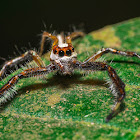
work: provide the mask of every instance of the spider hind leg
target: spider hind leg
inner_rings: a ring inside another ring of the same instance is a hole
[[[113,88],[114,92],[116,95],[115,103],[110,114],[107,116],[106,121],[107,122],[109,121],[117,114],[120,107],[122,103],[124,98],[125,98],[125,85],[121,79],[119,77],[114,69],[108,65],[104,63],[100,62],[92,62],[82,63],[80,62],[76,64],[79,64],[75,67],[80,69],[82,70],[101,71],[107,71],[113,85]]]

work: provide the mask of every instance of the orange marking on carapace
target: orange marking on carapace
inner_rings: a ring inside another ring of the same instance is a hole
[[[68,50],[72,50],[70,51],[74,52],[73,47],[72,45],[67,46],[69,47],[64,47],[62,48],[57,45],[56,44],[53,48],[53,52],[54,54],[58,54],[60,50],[61,52],[61,50],[64,51],[64,56],[67,56],[66,51]]]

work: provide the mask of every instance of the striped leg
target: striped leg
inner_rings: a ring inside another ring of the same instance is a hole
[[[43,52],[44,48],[44,45],[46,37],[48,37],[52,39],[54,41],[52,46],[54,46],[58,44],[58,38],[55,36],[54,36],[51,34],[45,31],[44,31],[42,35],[41,46],[40,47],[40,51],[39,55],[41,56]]]
[[[72,33],[68,36],[66,37],[66,41],[69,45],[70,44],[72,43],[72,39],[73,39],[79,36],[83,36],[86,35],[82,32],[74,32]]]
[[[6,70],[13,68],[14,65],[14,68],[17,64],[18,65],[23,61],[27,61],[27,60],[31,61],[34,60],[37,64],[39,67],[45,67],[45,65],[39,56],[35,51],[31,50],[29,51],[28,51],[22,55],[5,63],[1,70],[0,71],[0,77],[3,78],[4,78],[4,74],[8,71]]]
[[[42,35],[41,46],[40,47],[40,51],[39,55],[41,56],[43,53],[45,41],[46,37],[48,37],[52,39],[53,40],[53,44],[52,47],[58,44],[58,38],[55,36],[45,31],[44,31]],[[71,40],[79,36],[84,36],[84,33],[82,32],[73,32],[73,33],[66,37],[66,42],[69,44],[71,44]]]
[[[100,58],[103,54],[110,53],[122,55],[124,56],[137,57],[140,59],[140,55],[136,54],[138,53],[126,51],[127,52],[122,51],[119,51],[115,49],[109,48],[102,48],[102,49],[92,56],[85,60],[85,64],[87,62],[94,62],[96,59]]]
[[[112,83],[111,89],[112,87],[112,92],[116,97],[115,105],[114,106],[111,113],[107,116],[106,121],[107,122],[112,119],[116,114],[117,116],[118,110],[125,96],[125,89],[124,91],[125,85],[119,77],[113,68],[108,65],[104,63],[98,62],[89,62],[87,63],[81,63],[80,65],[80,62],[77,66],[77,68],[80,68],[82,70],[92,70],[103,71],[107,71]]]
[[[40,76],[45,75],[55,70],[56,69],[54,65],[52,64],[51,64],[46,67],[41,67],[43,68],[37,67],[39,68],[33,68],[25,70],[19,74],[12,77],[0,90],[0,105],[6,102],[14,96],[15,92],[10,91],[14,89],[14,85],[17,84],[17,83],[20,79],[32,77],[36,76]]]

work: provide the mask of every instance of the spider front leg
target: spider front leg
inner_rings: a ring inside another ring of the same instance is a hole
[[[16,83],[17,85],[17,83],[20,79],[32,77],[36,76],[45,75],[57,69],[56,68],[53,64],[51,64],[46,67],[43,67],[33,68],[25,70],[19,74],[12,77],[0,90],[0,105],[6,102],[14,96],[15,92],[13,88]]]
[[[8,68],[12,68],[12,67],[17,65],[21,63],[23,61],[25,61],[30,60],[30,61],[34,60],[39,67],[45,67],[45,65],[39,56],[35,51],[31,50],[29,51],[28,51],[22,55],[5,63],[0,72],[0,77],[3,78],[4,78],[4,75],[8,69]]]
[[[47,37],[51,38],[53,41],[52,47],[56,45],[58,45],[58,38],[55,36],[45,31],[44,31],[42,35],[41,44],[40,48],[40,52],[39,55],[41,56],[43,53],[45,41]],[[72,43],[72,39],[73,39],[79,36],[83,36],[86,35],[82,32],[74,32],[72,33],[68,36],[66,37],[66,41],[69,45],[70,44]],[[65,36],[60,35],[63,37]]]
[[[103,55],[107,53],[111,53],[125,56],[134,57],[138,57],[140,60],[140,55],[136,54],[138,53],[133,52],[125,51],[127,52],[116,50],[117,49],[107,48],[102,48],[101,50],[96,53],[92,56],[85,60],[85,62],[93,62],[97,59],[101,57]]]
[[[44,48],[44,44],[47,37],[51,38],[53,41],[53,45],[51,46],[54,46],[58,44],[58,38],[55,36],[54,36],[51,34],[45,31],[44,31],[42,35],[41,44],[40,48],[40,52],[39,55],[41,56],[43,52]]]
[[[82,70],[91,70],[95,71],[93,70],[100,71],[107,71],[110,78],[113,86],[112,92],[116,97],[117,95],[116,99],[115,104],[113,108],[111,113],[107,116],[106,121],[107,122],[113,118],[118,112],[118,110],[125,96],[125,85],[119,77],[113,68],[106,64],[101,62],[94,62],[80,63],[80,61],[78,65],[77,63],[77,68],[81,69]]]
[[[84,36],[85,35],[84,32],[74,32],[72,33],[66,37],[66,41],[69,45],[70,44],[72,43],[72,39],[73,39],[79,36]]]

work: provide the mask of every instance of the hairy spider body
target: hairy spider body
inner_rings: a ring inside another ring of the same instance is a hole
[[[65,75],[69,74],[69,75],[73,73],[74,69],[74,65],[76,62],[77,58],[77,54],[78,53],[74,52],[74,48],[73,48],[72,44],[70,44],[62,43],[62,39],[59,35],[60,42],[59,44],[54,46],[52,52],[51,50],[50,61],[57,67],[60,74]]]
[[[2,104],[13,97],[16,92],[13,88],[15,84],[17,84],[18,80],[35,76],[40,76],[45,75],[51,72],[56,71],[63,75],[71,75],[74,71],[76,69],[89,71],[107,71],[112,83],[111,87],[112,91],[116,98],[115,103],[110,114],[107,116],[106,121],[107,122],[113,118],[118,112],[118,110],[125,96],[125,85],[123,82],[112,67],[105,63],[99,62],[95,62],[96,59],[101,57],[103,54],[108,53],[110,52],[114,54],[118,54],[126,56],[136,57],[140,58],[140,55],[134,52],[126,52],[120,51],[110,48],[104,48],[99,51],[95,54],[87,59],[83,62],[78,61],[77,58],[77,54],[75,51],[71,41],[74,37],[78,36],[82,36],[85,35],[81,32],[74,32],[70,35],[65,38],[65,41],[63,36],[59,35],[58,36],[54,36],[47,32],[44,32],[42,36],[40,51],[40,55],[39,55],[34,51],[31,50],[20,56],[8,62],[6,62],[0,72],[0,76],[3,78],[8,68],[12,67],[14,65],[21,64],[19,63],[23,60],[33,60],[37,63],[38,67],[36,68],[32,68],[25,70],[22,72],[12,77],[0,90],[0,104]],[[51,53],[50,58],[51,63],[47,66],[45,66],[45,65],[40,57],[42,54],[46,37],[50,37],[53,41]],[[12,90],[13,92],[9,91]]]

